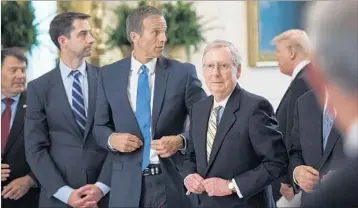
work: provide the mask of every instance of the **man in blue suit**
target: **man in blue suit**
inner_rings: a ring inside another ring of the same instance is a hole
[[[112,176],[106,185],[111,186],[110,207],[190,207],[182,183],[182,178],[179,173],[182,168],[184,158],[183,153],[189,135],[185,132],[185,122],[192,105],[206,96],[197,77],[195,68],[192,64],[179,62],[162,56],[163,51],[166,41],[166,22],[160,10],[149,5],[138,9],[129,15],[126,22],[128,40],[132,43],[133,51],[131,56],[110,65],[104,66],[100,73],[99,80],[97,105],[95,117],[95,133],[98,143],[104,148],[110,151],[113,159]]]
[[[30,167],[33,171],[41,186],[39,207],[95,207],[107,207],[106,197],[102,198],[110,189],[100,183],[103,175],[105,179],[111,170],[102,166],[108,153],[97,145],[92,132],[97,91],[98,68],[85,62],[84,58],[91,55],[91,50],[94,40],[91,34],[91,27],[89,23],[90,16],[80,13],[69,12],[57,15],[51,22],[49,31],[52,41],[60,50],[60,61],[55,69],[32,81],[28,84],[27,107],[25,125],[25,141],[26,157]]]

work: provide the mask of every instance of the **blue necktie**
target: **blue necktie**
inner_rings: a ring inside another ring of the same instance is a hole
[[[79,78],[80,74],[81,75],[79,71],[77,70],[73,70],[75,71],[71,71],[70,76],[71,74],[74,78],[74,79],[72,87],[72,110],[75,117],[76,121],[78,124],[83,133],[85,129],[86,123],[86,117],[84,101],[82,90]]]
[[[331,129],[333,125],[333,119],[334,121],[332,114],[331,116],[327,110],[325,110],[323,114],[323,150],[325,150],[327,142]]]
[[[142,65],[140,69],[140,73],[138,77],[138,83],[136,101],[136,118],[142,134],[144,140],[144,144],[142,164],[142,170],[143,170],[148,167],[149,163],[150,151],[151,146],[150,127],[150,123],[151,117],[150,112],[151,114],[150,105],[150,93],[148,77],[148,68],[144,65]]]

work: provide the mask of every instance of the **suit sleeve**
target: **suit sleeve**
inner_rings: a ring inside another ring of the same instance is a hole
[[[296,106],[294,111],[293,124],[292,132],[291,133],[288,140],[287,145],[289,157],[289,172],[288,174],[291,181],[293,181],[293,172],[296,167],[300,165],[305,165],[302,154],[302,149],[300,140],[299,115],[299,102],[296,102]],[[294,189],[295,193],[299,192],[299,188],[296,184],[292,182]]]
[[[102,183],[109,187],[110,187],[111,183],[112,169],[112,160],[113,154],[112,152],[108,152],[107,156],[102,167],[102,169],[99,176],[97,181]]]
[[[195,66],[191,64],[190,63],[189,68],[188,76],[186,84],[185,101],[186,108],[188,113],[189,113],[193,105],[194,104],[207,96],[205,92],[202,88],[202,84],[200,80],[198,79]],[[190,137],[188,130],[187,132],[183,132],[182,135],[187,139]]]
[[[259,192],[265,187],[269,185],[276,179],[283,175],[287,169],[287,163],[288,161],[286,149],[282,139],[282,135],[278,130],[278,123],[274,116],[274,113],[272,107],[268,101],[262,100],[258,105],[249,119],[249,136],[253,147],[257,157],[261,159],[261,164],[255,168],[247,171],[239,175],[234,178],[244,198],[248,199],[250,198]]]
[[[187,140],[187,145],[185,157],[183,166],[184,178],[190,174],[198,172],[197,171],[196,160],[196,156],[194,146],[192,134],[193,124],[192,120],[192,116],[190,116],[190,124],[189,137]],[[191,115],[192,113],[192,109],[190,114]]]
[[[43,103],[42,103],[39,95],[36,90],[34,85],[31,81],[28,85],[27,107],[25,121],[25,148],[27,161],[31,169],[40,183],[42,188],[44,188],[49,197],[56,193],[60,188],[67,185],[67,183],[62,177],[60,173],[48,151],[51,146],[49,139],[49,134],[47,121],[46,114]]]
[[[94,134],[97,142],[101,147],[106,149],[110,151],[108,144],[108,140],[110,135],[114,132],[114,124],[112,118],[112,112],[104,89],[103,72],[106,69],[102,69],[99,75],[98,81],[97,98],[95,117],[94,124]]]

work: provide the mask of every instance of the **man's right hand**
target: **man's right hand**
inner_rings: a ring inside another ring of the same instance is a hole
[[[188,175],[188,176],[185,181],[184,184],[187,190],[191,192],[191,193],[200,194],[204,192],[205,190],[205,188],[203,184],[202,183],[204,180],[199,174],[195,173],[196,174],[192,174]]]
[[[294,170],[294,177],[297,181],[298,184],[302,190],[308,193],[312,192],[314,188],[314,186],[318,183],[320,179],[319,172],[315,169],[309,166],[301,165],[299,166],[297,166]]]
[[[7,164],[1,164],[1,181],[6,181],[10,175],[10,168],[9,170],[10,166]]]
[[[76,207],[87,208],[92,208],[97,207],[97,202],[95,201],[88,201],[84,200],[86,196],[85,192],[90,191],[90,188],[85,186],[78,189],[74,189],[70,195],[69,200],[68,198],[67,204],[73,207],[78,208]]]
[[[126,153],[127,152],[132,152],[134,151],[143,145],[143,143],[140,139],[133,135],[128,133],[114,133],[110,136],[109,141],[110,145],[116,150],[120,152]]]
[[[280,192],[281,194],[286,200],[291,201],[294,197],[294,195],[293,188],[288,184],[281,183]]]

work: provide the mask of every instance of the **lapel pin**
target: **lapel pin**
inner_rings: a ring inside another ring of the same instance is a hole
[[[24,103],[23,108],[26,108],[28,106],[25,104]]]

